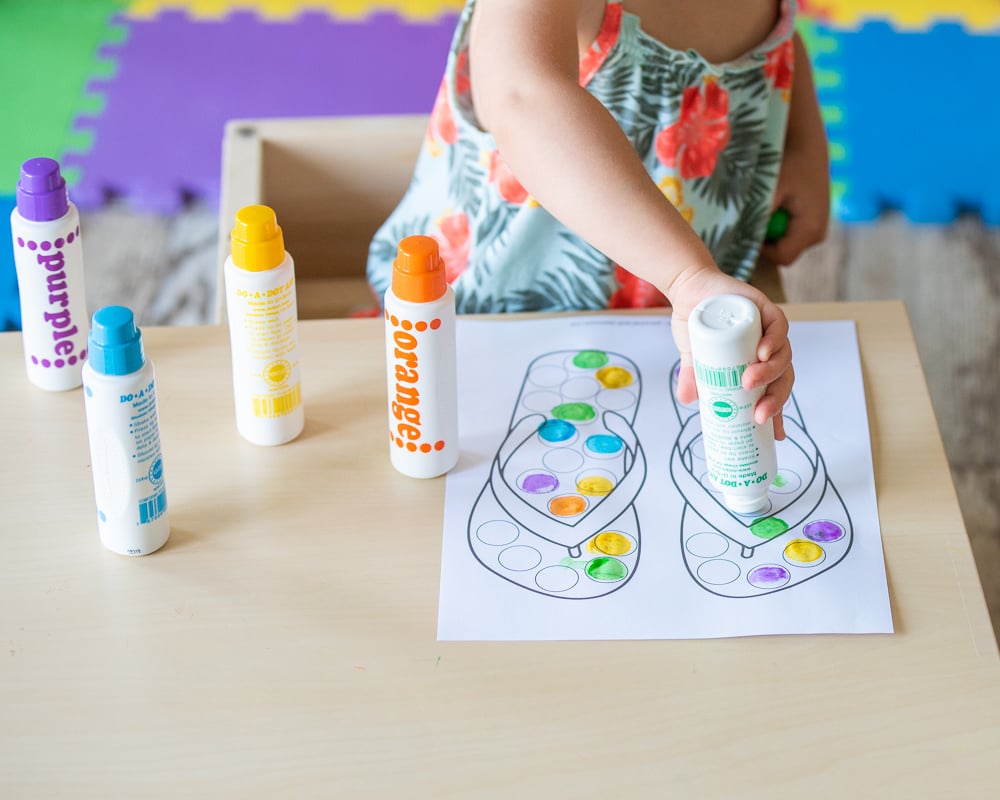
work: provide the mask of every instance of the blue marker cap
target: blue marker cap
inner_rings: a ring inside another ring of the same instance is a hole
[[[88,360],[92,369],[98,373],[108,375],[127,375],[139,370],[145,362],[140,330],[136,327],[133,312],[128,308],[121,306],[105,306],[94,313],[88,339]]]

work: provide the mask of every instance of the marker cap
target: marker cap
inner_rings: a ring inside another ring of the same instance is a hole
[[[231,234],[231,252],[233,264],[242,269],[255,272],[268,270],[280,265],[285,260],[285,253],[282,230],[277,223],[275,212],[270,207],[263,205],[250,205],[242,208],[236,213],[235,224]]]
[[[106,375],[127,375],[139,370],[145,362],[140,330],[136,327],[133,312],[128,308],[121,306],[105,306],[94,313],[88,339],[88,359],[90,366],[95,372]]]
[[[707,364],[728,366],[756,362],[756,349],[762,334],[762,326],[759,308],[749,299],[739,295],[726,294],[705,298],[691,313],[688,324],[692,352],[696,360]]]
[[[16,187],[16,207],[21,216],[30,221],[41,222],[59,219],[68,212],[69,202],[65,179],[61,175],[59,164],[51,158],[37,157],[23,162],[20,171],[20,178]]]
[[[440,299],[446,292],[448,287],[444,261],[440,258],[437,240],[427,236],[413,235],[402,239],[398,246],[397,256],[393,263],[392,282],[392,291],[399,299],[410,302],[428,302]]]

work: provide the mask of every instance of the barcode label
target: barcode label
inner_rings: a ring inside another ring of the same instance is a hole
[[[741,389],[741,379],[747,365],[743,364],[732,367],[711,367],[695,362],[694,364],[697,381],[706,386],[721,389]]]
[[[258,396],[253,396],[253,413],[255,417],[264,418],[273,418],[282,416],[289,413],[299,406],[301,402],[300,384],[296,383],[291,389],[282,394],[270,397]]]
[[[158,493],[139,502],[139,520],[140,524],[146,524],[155,520],[162,516],[167,507],[167,502],[165,488],[161,488]]]

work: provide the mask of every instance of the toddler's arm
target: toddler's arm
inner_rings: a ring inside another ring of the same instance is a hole
[[[683,360],[677,395],[685,403],[696,397],[686,324],[689,313],[705,296],[733,292],[751,298],[760,308],[765,331],[758,350],[759,362],[744,373],[744,386],[769,385],[754,414],[760,422],[775,415],[775,436],[783,437],[780,410],[790,393],[793,377],[785,314],[765,296],[749,285],[723,274],[699,237],[654,184],[617,122],[604,106],[579,85],[577,23],[582,0],[478,0],[470,34],[470,64],[473,96],[479,120],[493,135],[503,157],[522,184],[552,214],[617,263],[661,289],[673,306],[672,330]]]

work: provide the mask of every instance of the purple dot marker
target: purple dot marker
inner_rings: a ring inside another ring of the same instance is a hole
[[[60,249],[64,246],[65,242],[63,238],[59,238],[55,241],[55,245],[56,249]]]
[[[68,243],[72,243],[74,241],[75,237],[75,236],[74,232],[70,232],[67,236],[66,239]]]

